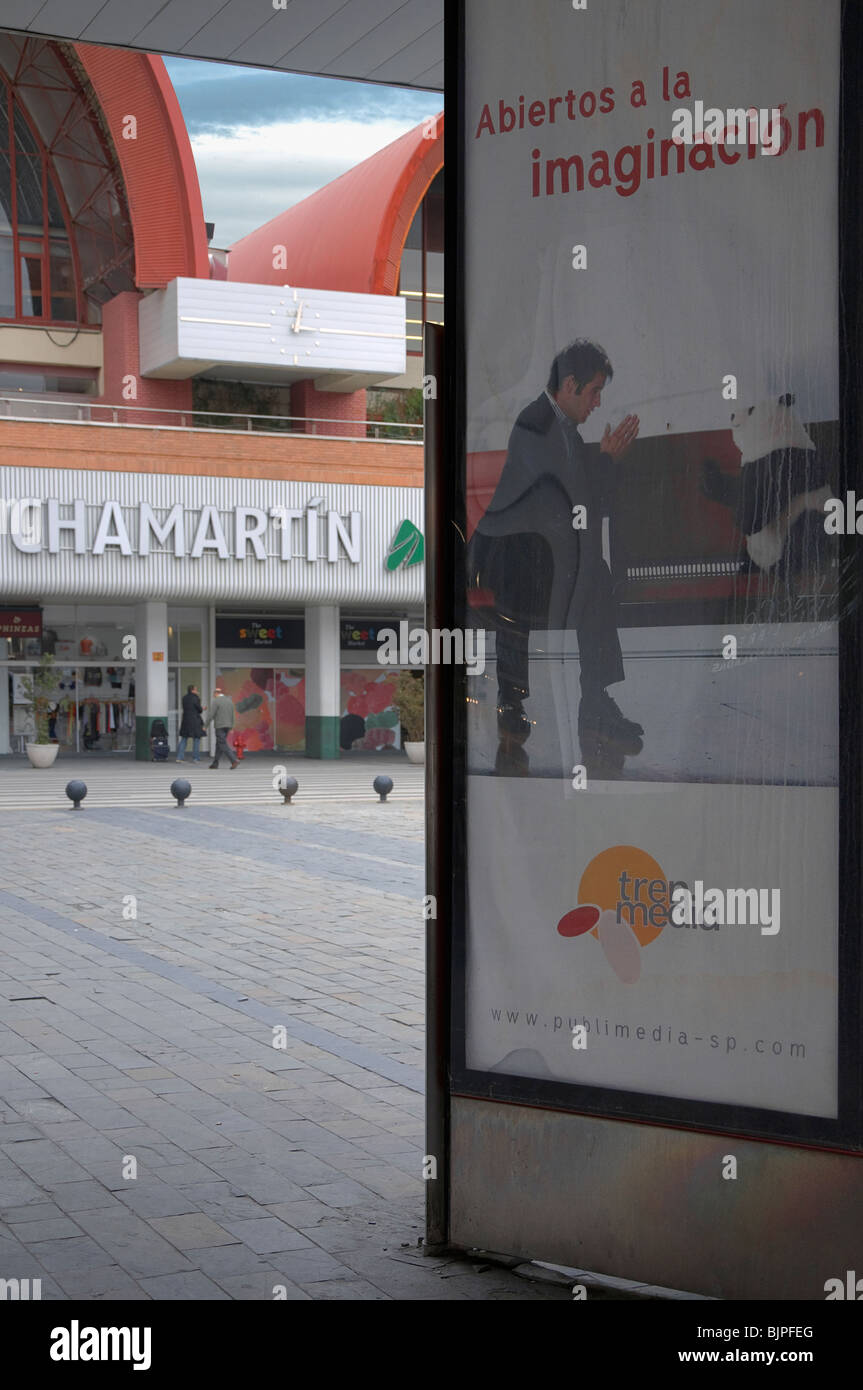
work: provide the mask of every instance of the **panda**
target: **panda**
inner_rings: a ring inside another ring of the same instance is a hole
[[[794,395],[788,392],[771,401],[754,405],[731,416],[733,440],[741,456],[741,473],[736,476],[724,474],[715,460],[706,460],[703,466],[702,491],[705,496],[732,509],[735,524],[744,536],[750,564],[759,570],[786,574],[812,565],[820,531],[823,536],[823,520],[806,517],[805,513],[823,513],[824,503],[833,493],[828,481],[828,463],[818,456],[815,445],[794,410]]]

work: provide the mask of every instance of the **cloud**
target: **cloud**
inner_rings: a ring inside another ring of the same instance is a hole
[[[227,247],[399,137],[419,122],[391,119],[360,123],[348,120],[305,119],[258,126],[242,126],[227,132],[208,131],[194,136],[192,142],[206,219],[215,224],[214,245]]]
[[[226,247],[299,201],[443,108],[442,94],[179,58],[166,58],[166,66],[178,98],[194,152],[206,219],[215,223],[214,245]]]
[[[206,130],[229,129],[238,124],[255,125],[286,119],[345,119],[359,121],[393,118],[417,122],[425,113],[442,107],[442,94],[375,84],[241,67],[233,65],[169,58],[165,61],[190,133]]]

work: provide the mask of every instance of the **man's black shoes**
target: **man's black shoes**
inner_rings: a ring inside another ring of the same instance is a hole
[[[579,730],[588,729],[612,740],[619,740],[623,744],[637,742],[643,738],[644,730],[640,724],[625,718],[615,701],[603,690],[582,698],[579,713]],[[641,747],[632,751],[641,752]]]
[[[519,701],[497,705],[498,719],[498,732],[500,737],[522,744],[526,741],[530,734],[532,727],[531,723],[525,714],[523,706]]]
[[[495,773],[499,776],[529,776],[529,758],[523,747],[531,732],[532,726],[531,722],[526,716],[520,700],[497,705],[499,742],[495,764]]]

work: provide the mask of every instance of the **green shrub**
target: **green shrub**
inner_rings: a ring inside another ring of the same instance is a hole
[[[410,742],[423,742],[425,730],[424,725],[424,672],[401,671],[396,683],[394,704],[398,710],[405,737]]]
[[[56,703],[61,711],[70,703],[65,697],[61,699],[56,699],[57,675],[53,656],[49,653],[44,653],[32,676],[22,677],[21,682],[35,730],[34,743],[42,745],[49,743],[49,719],[51,710]]]

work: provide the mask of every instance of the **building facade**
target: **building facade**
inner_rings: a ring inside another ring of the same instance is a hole
[[[54,657],[53,734],[63,749],[148,756],[153,724],[163,720],[175,748],[183,692],[195,683],[205,705],[218,678],[235,700],[237,744],[247,751],[281,751],[331,759],[350,749],[400,748],[393,669],[377,664],[378,629],[422,614],[422,426],[378,428],[368,421],[367,393],[422,386],[421,319],[441,317],[436,240],[443,120],[424,124],[223,254],[211,250],[187,133],[161,60],[144,55],[0,34],[0,218],[0,755],[22,753],[33,732],[22,681],[45,652]],[[340,249],[347,209],[357,233]]]

